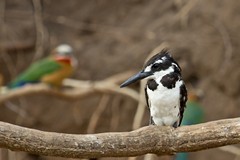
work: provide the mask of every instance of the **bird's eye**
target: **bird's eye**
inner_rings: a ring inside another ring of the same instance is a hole
[[[152,69],[158,69],[160,66],[160,64],[158,63],[156,63],[152,65]]]

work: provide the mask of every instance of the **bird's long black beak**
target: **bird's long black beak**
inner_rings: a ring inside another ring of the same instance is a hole
[[[119,86],[122,88],[128,86],[128,85],[133,83],[137,81],[147,77],[153,74],[150,72],[144,72],[142,71],[138,73],[131,77]]]

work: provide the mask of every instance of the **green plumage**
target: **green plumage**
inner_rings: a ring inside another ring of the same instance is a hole
[[[50,74],[60,69],[61,69],[61,65],[53,59],[49,58],[48,58],[41,60],[32,64],[28,69],[21,74],[7,86],[10,88],[12,88],[19,87],[27,83],[35,83],[40,81],[43,76]]]
[[[192,100],[190,98],[186,105],[187,106],[184,113],[183,119],[181,125],[192,125],[196,124],[201,123],[204,121],[204,113],[203,109],[199,103],[195,100]],[[188,153],[183,152],[181,153],[177,153],[176,156],[175,160],[188,160]]]
[[[183,118],[182,125],[190,125],[197,124],[203,122],[204,118],[204,113],[202,108],[198,102],[194,101],[191,101],[191,100],[187,102],[187,106],[185,110]]]

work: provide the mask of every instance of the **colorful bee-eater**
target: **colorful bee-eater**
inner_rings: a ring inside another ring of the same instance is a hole
[[[44,59],[38,61],[34,63],[26,70],[12,81],[8,86],[9,88],[13,88],[20,87],[26,84],[43,82],[52,86],[58,87],[61,86],[63,79],[64,79],[70,76],[73,72],[74,67],[76,63],[76,61],[72,53],[73,51],[72,47],[66,44],[63,44],[58,46],[52,51],[51,56],[48,57]]]

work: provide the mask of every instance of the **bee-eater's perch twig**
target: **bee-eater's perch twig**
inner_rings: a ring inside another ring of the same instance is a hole
[[[125,95],[137,101],[139,101],[139,99],[138,92],[132,89],[128,88],[120,89],[119,85],[117,83],[121,82],[122,81],[128,77],[130,72],[123,72],[125,73],[118,74],[104,80],[98,81],[83,81],[67,79],[64,84],[64,86],[70,86],[74,88],[62,90],[51,89],[49,86],[42,84],[32,85],[24,86],[24,87],[13,90],[8,91],[0,96],[0,104],[5,102],[6,101],[23,96],[25,96],[35,94],[44,94],[62,98],[68,100],[77,100],[85,97],[91,95],[95,94],[99,92],[101,93],[105,93],[118,94]]]
[[[153,153],[159,155],[173,154],[177,152],[191,152],[228,145],[240,143],[240,118],[236,118],[234,119],[228,119],[216,121],[189,126],[180,127],[176,129],[170,127],[148,126],[129,132],[123,132],[92,134],[67,134],[41,131],[33,129],[30,129],[14,125],[8,123],[0,122],[0,147],[16,151],[23,151],[35,154],[51,156],[56,156],[72,158],[109,157],[122,157],[142,155],[148,153]]]

